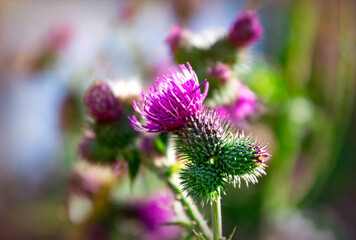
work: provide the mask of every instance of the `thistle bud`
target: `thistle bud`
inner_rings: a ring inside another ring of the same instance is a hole
[[[248,11],[250,12],[245,12],[240,15],[232,25],[229,31],[228,35],[228,39],[232,45],[236,46],[234,47],[241,48],[246,47],[254,43],[260,39],[262,37],[263,33],[263,29],[258,19],[258,17],[256,13],[252,11]]]
[[[269,159],[270,155],[267,151],[265,146],[263,146],[255,140],[253,140],[249,137],[246,138],[243,134],[236,134],[236,136],[231,138],[225,146],[221,150],[221,156],[218,161],[219,166],[221,170],[229,181],[235,184],[241,185],[241,180],[244,180],[247,184],[250,182],[257,183],[257,178],[263,174],[265,174],[264,169],[266,166],[264,163]]]
[[[248,184],[249,182],[256,183],[258,177],[265,173],[263,169],[267,166],[263,163],[271,157],[267,152],[266,147],[248,137],[247,138],[242,134],[234,134],[229,123],[227,122],[225,117],[212,110],[205,110],[190,119],[186,126],[181,130],[176,132],[177,135],[175,139],[178,156],[185,161],[187,168],[182,170],[181,177],[184,190],[196,197],[200,197],[206,201],[219,197],[218,190],[223,189],[226,183],[240,184],[242,179]]]
[[[216,63],[209,69],[209,73],[213,79],[222,84],[226,84],[230,78],[231,74],[229,66],[225,64],[221,63]]]
[[[187,168],[182,170],[181,175],[183,190],[188,192],[188,196],[191,195],[195,197],[202,198],[205,202],[216,199],[220,197],[219,189],[223,189],[225,182],[218,168],[214,167],[213,165],[207,164],[189,164]]]
[[[176,25],[175,24],[172,28],[165,41],[169,46],[172,53],[175,53],[181,45],[183,40],[184,31],[180,26]]]
[[[117,98],[116,98],[109,85],[103,81],[96,81],[89,89],[86,94],[85,99],[85,103],[88,111],[95,121],[99,123],[106,122],[111,122],[119,119],[121,115],[122,111],[121,105]]]

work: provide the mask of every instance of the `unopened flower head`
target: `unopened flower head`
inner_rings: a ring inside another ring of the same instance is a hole
[[[230,78],[231,74],[230,68],[227,64],[221,63],[216,63],[211,67],[209,72],[212,77],[222,84],[226,84]]]
[[[169,46],[172,53],[176,52],[182,43],[184,31],[179,25],[174,25],[172,28],[165,41]]]
[[[120,118],[122,111],[121,105],[119,101],[115,96],[109,85],[103,81],[96,81],[89,89],[86,94],[85,99],[85,103],[88,110],[91,116],[98,122],[107,122],[114,121]]]
[[[163,76],[155,80],[156,86],[150,86],[146,92],[143,91],[140,98],[135,100],[133,104],[134,109],[138,112],[145,121],[146,125],[141,124],[134,115],[130,118],[132,127],[136,130],[142,132],[171,132],[180,129],[186,124],[186,120],[202,110],[202,104],[207,94],[209,85],[206,80],[200,85],[196,75],[188,62],[187,64],[188,68],[184,65],[180,65],[181,73],[174,69],[173,70],[171,75]],[[200,88],[206,83],[205,89],[203,94],[201,94]]]
[[[263,29],[258,19],[258,17],[256,13],[252,11],[248,11],[243,13],[239,15],[235,22],[232,25],[229,31],[228,36],[229,41],[236,47],[239,48],[248,46],[259,40],[262,37],[263,33]]]
[[[266,166],[265,163],[270,157],[266,147],[260,142],[235,131],[222,113],[212,110],[205,110],[198,114],[180,131],[178,131],[174,139],[178,157],[183,160],[186,166],[181,173],[181,177],[183,188],[188,194],[206,201],[213,200],[220,197],[219,190],[223,190],[227,183],[231,183],[240,185],[241,181],[256,183],[258,177],[265,174],[264,170]]]

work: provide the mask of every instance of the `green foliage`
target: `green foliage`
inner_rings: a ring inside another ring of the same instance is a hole
[[[139,133],[133,130],[128,119],[124,118],[119,121],[114,123],[100,124],[95,124],[93,127],[96,137],[100,143],[101,143],[109,147],[113,147],[122,148],[126,147],[131,144],[132,144],[134,140],[135,140]]]
[[[95,139],[89,143],[88,150],[88,154],[89,160],[94,162],[101,163],[112,163],[116,161],[119,150],[118,148],[109,147],[100,143]]]
[[[138,151],[137,150],[133,150],[131,151],[123,151],[124,158],[128,161],[130,179],[133,181],[136,177],[138,173],[141,161],[140,160],[140,155]]]

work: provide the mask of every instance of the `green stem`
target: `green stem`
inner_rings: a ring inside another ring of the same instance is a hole
[[[170,181],[166,180],[168,185],[177,196],[179,196],[179,199],[184,207],[189,217],[193,222],[193,225],[197,225],[195,226],[200,230],[202,234],[206,239],[210,239],[212,235],[211,231],[208,226],[206,222],[202,216],[199,211],[189,198],[186,198],[182,192],[179,187]]]
[[[192,225],[196,227],[199,232],[203,235],[205,239],[211,239],[212,233],[206,222],[201,214],[190,198],[185,197],[185,196],[179,187],[177,183],[167,176],[166,172],[161,168],[157,166],[151,161],[146,161],[146,159],[142,159],[146,165],[153,172],[161,179],[163,180],[176,196],[183,206],[188,216],[192,222]]]
[[[212,219],[213,235],[213,239],[216,240],[223,239],[222,232],[222,227],[221,208],[221,200],[220,196],[217,200],[213,200],[211,204],[211,215]],[[220,188],[218,191],[220,192]]]

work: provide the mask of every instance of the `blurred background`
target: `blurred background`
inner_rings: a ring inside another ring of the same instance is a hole
[[[356,239],[356,178],[355,139],[356,131],[355,86],[356,0],[308,0],[222,1],[184,0],[82,1],[0,0],[0,239],[83,239],[63,215],[70,169],[74,162],[78,142],[84,128],[85,112],[83,98],[85,91],[94,80],[121,79],[127,81],[135,79],[145,82],[168,71],[175,63],[164,41],[173,25],[179,24],[194,32],[210,29],[226,29],[241,11],[248,8],[256,8],[264,29],[264,37],[252,50],[252,63],[243,80],[255,92],[264,108],[260,117],[250,121],[250,130],[269,144],[273,155],[267,173],[257,185],[228,190],[222,201],[224,232],[227,236],[237,224],[237,239],[303,239],[307,240]]]

